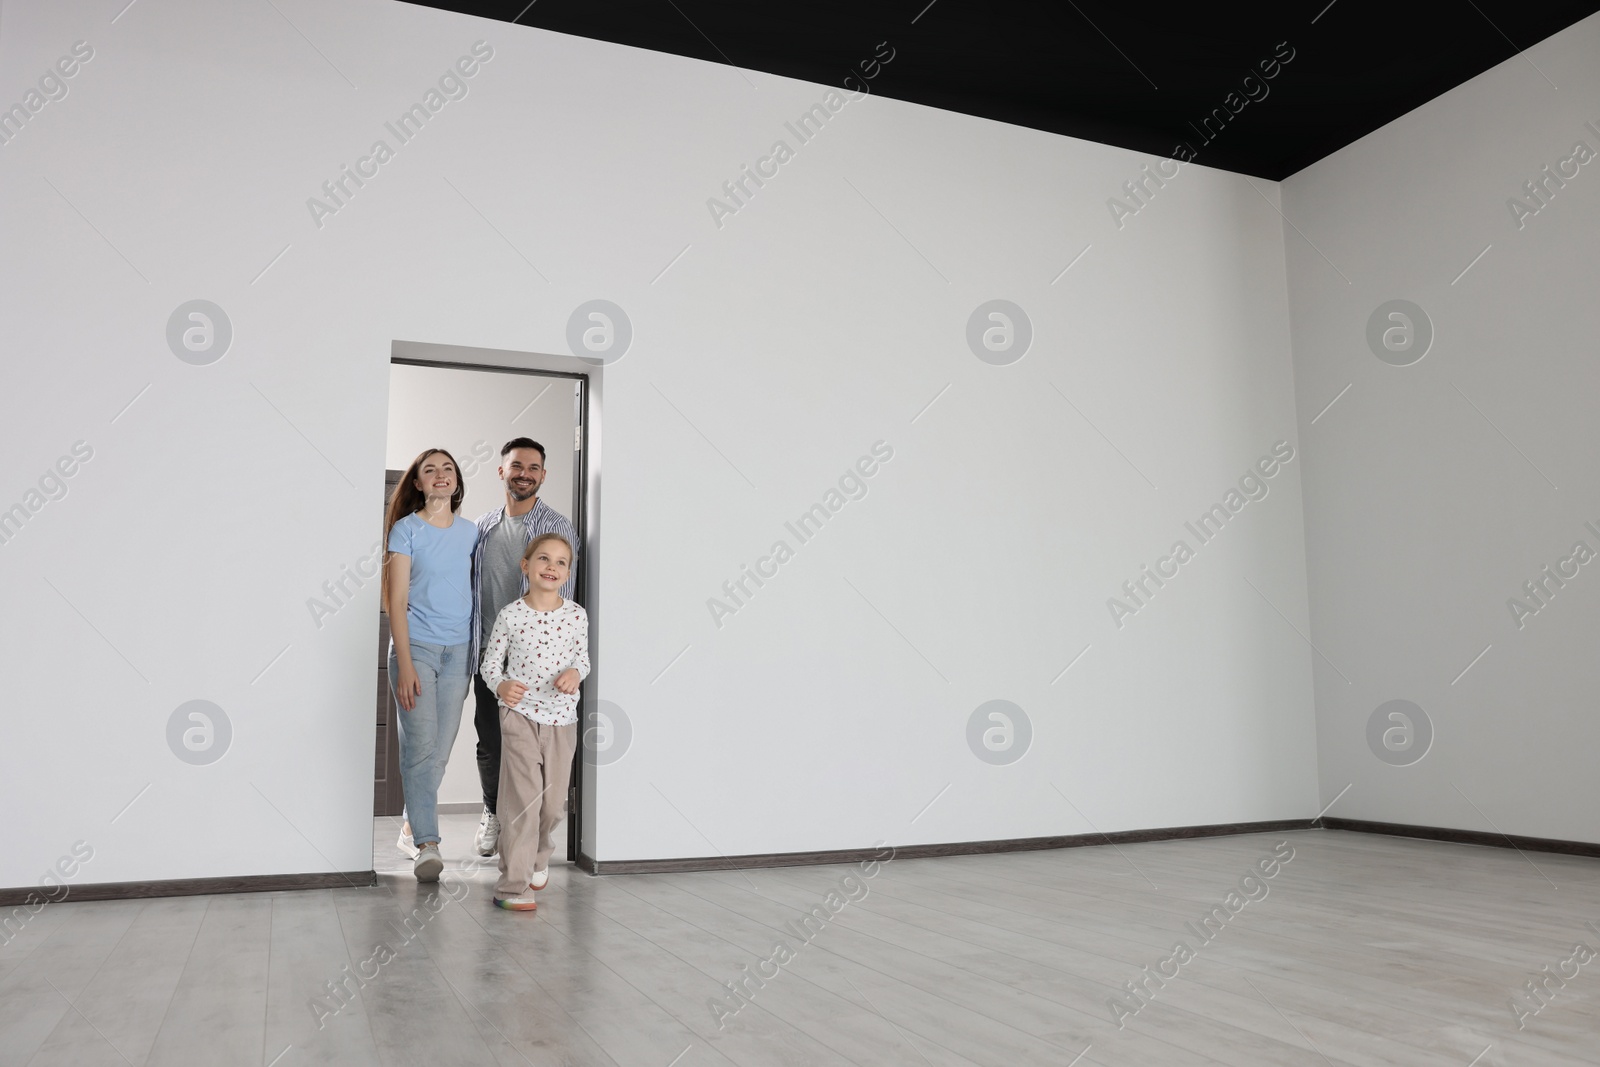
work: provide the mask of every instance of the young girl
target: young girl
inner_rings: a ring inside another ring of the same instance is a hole
[[[414,872],[418,881],[437,881],[444,865],[438,847],[437,791],[455,739],[471,675],[472,608],[470,559],[477,540],[477,525],[457,515],[464,493],[454,459],[443,449],[429,449],[416,457],[397,486],[386,515],[385,601],[390,620],[389,676],[397,704],[402,779],[411,834],[415,843]]]
[[[590,673],[586,611],[559,593],[569,576],[573,552],[570,542],[561,534],[547,533],[535,537],[525,549],[521,567],[528,580],[528,593],[499,611],[483,655],[480,675],[498,698],[502,740],[497,812],[500,824],[499,873],[493,902],[503,909],[531,911],[536,908],[534,893],[548,884],[548,863],[553,851],[551,832],[563,816],[577,736],[576,712],[579,684]]]

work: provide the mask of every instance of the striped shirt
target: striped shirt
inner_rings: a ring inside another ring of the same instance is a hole
[[[469,661],[475,665],[479,664],[484,643],[489,635],[482,633],[483,547],[488,536],[505,518],[505,508],[503,504],[477,519],[477,543],[472,554],[472,602],[473,636]],[[520,518],[524,536],[524,546],[543,533],[557,533],[565,537],[573,547],[573,558],[568,580],[559,591],[564,600],[572,600],[574,591],[579,547],[573,526],[569,520],[540,499],[536,499],[535,506]],[[528,588],[527,578],[522,574],[520,595],[526,595]]]

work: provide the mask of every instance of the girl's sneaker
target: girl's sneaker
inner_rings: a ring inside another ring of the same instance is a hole
[[[507,910],[526,911],[536,911],[536,905],[533,891],[531,888],[519,896],[508,898],[494,897],[494,905]]]

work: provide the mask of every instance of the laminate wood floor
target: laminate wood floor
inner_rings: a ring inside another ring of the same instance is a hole
[[[378,888],[48,905],[0,950],[0,1064],[35,1065],[606,1065],[610,1067],[786,1067],[790,1065],[1248,1065],[1477,1067],[1600,1064],[1600,964],[1573,947],[1600,948],[1600,861],[1322,830],[990,856],[886,860],[867,877],[853,865],[595,878],[558,864],[534,914],[502,912],[489,903],[495,873],[468,854],[475,817],[445,816],[447,881],[418,887],[395,848],[396,820],[375,820]],[[1228,899],[1275,849],[1291,858]],[[1523,985],[1547,967],[1553,975],[1536,1001]]]

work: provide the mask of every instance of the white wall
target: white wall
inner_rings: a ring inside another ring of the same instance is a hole
[[[573,519],[574,428],[576,424],[573,379],[396,364],[390,372],[385,461],[389,469],[405,470],[423,448],[447,447],[461,466],[466,487],[460,514],[473,520],[505,502],[504,487],[497,474],[502,446],[512,437],[530,436],[545,448],[547,475],[539,495],[547,504]],[[459,732],[439,790],[439,803],[481,803],[482,793],[476,767],[475,699],[469,691]]]
[[[850,102],[720,230],[705,202],[826,94],[820,86],[399,4],[286,0],[279,8],[140,3],[112,23],[98,4],[7,4],[0,50],[4,92],[15,93],[81,38],[96,56],[0,155],[7,384],[0,406],[12,445],[7,504],[77,439],[95,456],[0,552],[4,668],[13,707],[55,711],[11,719],[0,774],[15,828],[0,861],[0,885],[28,884],[78,837],[96,845],[89,881],[366,868],[370,861],[373,612],[355,606],[314,627],[305,600],[368,547],[382,492],[387,361],[393,338],[561,354],[572,309],[599,296],[625,307],[636,337],[607,373],[600,697],[624,707],[634,730],[628,753],[598,771],[601,860],[986,839],[1313,815],[1317,806],[1306,604],[1299,456],[1121,630],[1105,604],[1279,440],[1298,446],[1277,186],[1190,166],[1119,230],[1106,203],[1146,160],[1132,153],[876,97]],[[480,38],[495,57],[335,215],[314,226],[305,203]],[[706,603],[880,439],[895,456],[739,613],[715,627]],[[199,368],[173,357],[163,333],[174,307],[199,296],[222,305],[236,333],[225,359]],[[199,697],[225,707],[235,733],[224,759],[200,768],[175,759],[162,732],[174,707]],[[991,367],[967,349],[967,316],[994,297],[1023,305],[1037,337],[1020,363]],[[990,699],[1014,700],[1033,721],[1032,750],[1009,767],[980,763],[965,741],[968,716]]]
[[[1520,228],[1507,202],[1547,164],[1554,168],[1580,140],[1599,153],[1600,79],[1600,18],[1589,18],[1292,177],[1284,185],[1284,211],[1315,246],[1287,235],[1297,394],[1305,461],[1312,637],[1330,660],[1315,663],[1320,773],[1324,804],[1350,785],[1329,815],[1600,842],[1600,787],[1591,770],[1600,735],[1593,697],[1600,684],[1600,563],[1587,564],[1535,616],[1517,620],[1507,602],[1580,541],[1600,552],[1600,481],[1600,429],[1592,415],[1600,373],[1594,354],[1600,311],[1594,300],[1594,255],[1600,232],[1600,162],[1589,163]],[[1369,314],[1390,299],[1407,299],[1422,307],[1436,330],[1432,350],[1419,362],[1399,368],[1376,359],[1363,337]],[[1364,738],[1367,719],[1379,704],[1398,697],[1420,705],[1436,731],[1432,750],[1415,763],[1393,767],[1375,757]]]

